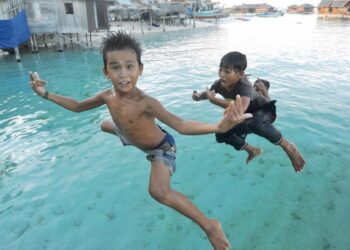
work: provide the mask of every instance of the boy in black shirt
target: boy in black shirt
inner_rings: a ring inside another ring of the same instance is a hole
[[[247,60],[245,55],[239,52],[230,52],[224,56],[221,60],[219,71],[219,80],[215,81],[211,88],[198,94],[197,90],[193,92],[192,98],[196,101],[208,99],[210,102],[223,108],[227,108],[230,100],[235,100],[236,94],[241,96],[243,112],[253,113],[253,118],[249,119],[242,123],[237,125],[225,133],[216,133],[216,142],[229,144],[237,150],[245,150],[248,154],[247,163],[255,157],[262,153],[262,149],[249,145],[245,140],[247,134],[253,133],[263,137],[273,143],[282,147],[289,157],[296,172],[300,172],[304,168],[305,162],[302,156],[298,151],[295,145],[287,141],[281,134],[272,124],[276,117],[275,101],[271,101],[262,94],[257,93],[250,82],[246,78],[244,72],[247,66]],[[218,93],[226,99],[218,98],[215,96]]]

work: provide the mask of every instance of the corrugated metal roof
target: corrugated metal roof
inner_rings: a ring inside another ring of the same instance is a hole
[[[319,7],[326,7],[341,8],[345,6],[346,4],[350,2],[349,0],[348,1],[340,0],[322,0],[318,6]]]
[[[310,4],[303,4],[299,6],[302,6],[300,7],[309,8],[314,8],[314,6]]]
[[[350,2],[348,1],[332,1],[331,5],[329,6],[332,7],[337,8],[341,8],[345,6],[347,2]]]
[[[318,7],[329,7],[332,2],[332,0],[323,0],[319,3]]]

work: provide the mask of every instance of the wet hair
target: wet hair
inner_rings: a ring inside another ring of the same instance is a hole
[[[246,55],[236,51],[232,51],[234,52],[230,52],[223,56],[220,63],[220,67],[230,69],[232,69],[237,72],[244,72],[247,66],[247,60]]]
[[[126,50],[128,49],[134,51],[136,54],[138,63],[141,67],[143,65],[141,61],[141,57],[142,51],[140,43],[132,36],[123,31],[119,31],[117,32],[113,32],[108,34],[108,35],[103,41],[101,46],[100,51],[103,55],[104,66],[106,69],[107,57],[107,53],[112,51],[119,50]]]
[[[255,83],[259,81],[261,81],[264,85],[267,90],[269,89],[270,85],[269,81],[264,79],[258,78],[255,82]],[[254,85],[255,87],[255,84]]]

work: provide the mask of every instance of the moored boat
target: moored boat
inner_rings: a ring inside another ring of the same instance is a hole
[[[275,12],[268,12],[256,13],[255,15],[259,17],[279,17],[284,15],[285,14],[281,11],[277,11]]]

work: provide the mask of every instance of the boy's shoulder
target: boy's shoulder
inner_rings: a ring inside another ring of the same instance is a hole
[[[245,78],[244,79],[240,79],[239,82],[242,86],[243,85],[253,86],[251,82],[250,83],[249,79]]]
[[[105,89],[101,91],[96,94],[97,96],[101,96],[105,98],[112,95],[113,93],[113,89],[111,88],[107,88],[109,89]]]
[[[249,90],[253,88],[253,86],[251,82],[247,79],[240,79],[237,83],[234,88],[235,91],[245,90]]]

